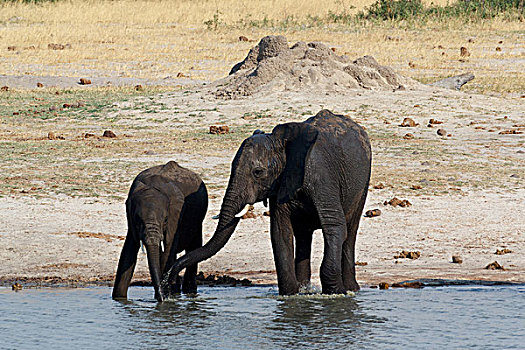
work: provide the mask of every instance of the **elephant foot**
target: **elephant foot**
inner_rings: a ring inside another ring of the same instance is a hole
[[[196,294],[197,292],[197,284],[195,280],[194,280],[186,282],[185,280],[182,286],[182,292],[186,294]]]
[[[346,290],[347,291],[343,286],[327,286],[323,285],[322,288],[322,294],[346,294]]]
[[[155,292],[155,299],[160,303],[164,301],[166,299],[164,293],[160,290]]]
[[[348,281],[350,282],[345,283],[345,288],[347,291],[356,292],[360,290],[360,287],[356,280],[355,279],[352,281]]]

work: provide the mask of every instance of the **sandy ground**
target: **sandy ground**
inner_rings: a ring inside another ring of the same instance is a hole
[[[174,109],[178,114],[172,123],[182,128],[197,125],[227,124],[231,126],[256,126],[267,131],[280,122],[302,120],[324,108],[347,114],[365,126],[371,137],[374,155],[372,185],[383,182],[385,189],[371,188],[365,209],[382,209],[382,216],[362,219],[356,247],[357,260],[368,264],[357,268],[357,279],[363,285],[423,278],[442,278],[525,282],[525,173],[525,135],[525,100],[521,98],[497,98],[426,87],[412,91],[382,92],[356,90],[345,94],[319,93],[310,90],[302,93],[270,92],[236,100],[218,100],[199,86],[189,91],[178,91],[154,96],[154,102],[167,106],[160,115],[172,119]],[[0,198],[0,280],[6,283],[31,280],[47,284],[105,282],[113,279],[126,230],[124,201],[110,198],[73,198],[63,195],[42,198],[13,194]],[[276,283],[269,233],[269,218],[261,215],[265,209],[258,203],[254,211],[259,215],[254,219],[242,220],[230,241],[216,256],[200,264],[200,269],[206,273],[228,274],[238,278],[248,278],[259,283]],[[210,218],[217,213],[228,176],[229,163],[235,154],[233,150],[217,154],[211,150],[209,157],[197,157],[190,152],[155,156],[154,161],[160,163],[173,159],[203,175],[208,184],[212,184],[209,210],[204,223],[205,241],[211,237],[217,223]],[[128,108],[143,103],[142,98],[126,102],[128,112],[119,125],[147,124],[153,116],[139,109]],[[322,255],[322,234],[316,231],[312,260],[313,282],[318,283],[318,273]],[[140,253],[135,279],[148,279],[146,254]],[[383,202],[395,196],[412,202],[409,208],[385,206]],[[421,257],[415,260],[394,258],[401,250],[420,251]],[[404,117],[411,117],[421,125],[411,128],[398,127]],[[497,260],[506,270],[486,270],[485,265]],[[256,111],[264,111],[265,118],[255,119],[245,115]],[[436,118],[444,124],[427,127],[428,118]],[[463,264],[451,264],[452,255],[462,256]],[[445,128],[450,136],[439,137],[436,133],[437,128]],[[495,250],[509,248],[510,254],[495,255]],[[189,113],[196,110],[209,110],[196,117]],[[414,139],[404,140],[405,133],[413,133]],[[507,130],[515,130],[518,134],[499,134]],[[277,112],[294,108],[286,116]],[[423,187],[418,190],[409,189],[416,183]],[[128,174],[130,184],[136,174]],[[135,118],[138,114],[143,117],[139,122]],[[181,112],[186,118],[180,121]]]

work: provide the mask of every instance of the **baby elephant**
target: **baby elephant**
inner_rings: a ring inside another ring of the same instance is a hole
[[[126,204],[128,232],[120,257],[112,295],[113,299],[127,299],[127,293],[136,263],[141,242],[146,246],[149,269],[155,291],[155,298],[160,302],[164,300],[165,296],[161,286],[161,276],[176,261],[176,254],[185,250],[187,253],[202,246],[202,222],[207,211],[208,199],[206,186],[199,176],[191,171],[180,166],[175,161],[171,161],[166,164],[153,167],[143,171],[135,178],[131,186]],[[193,293],[197,291],[196,283],[197,263],[186,269],[182,285],[182,291],[186,293]],[[174,290],[180,290],[180,280],[178,280]]]

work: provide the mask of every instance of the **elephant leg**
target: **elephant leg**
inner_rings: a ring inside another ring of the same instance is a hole
[[[198,264],[194,264],[187,267],[185,271],[183,280],[182,289],[183,293],[197,293],[197,288],[196,277],[198,268]],[[202,246],[202,227],[198,227],[200,228],[195,232],[190,233],[193,239],[189,245],[186,249],[186,253],[194,250]]]
[[[127,299],[127,291],[131,281],[136,264],[138,252],[141,244],[133,238],[131,233],[128,232],[119,260],[115,281],[112,294],[113,299]]]
[[[345,289],[342,278],[342,251],[343,243],[347,237],[347,230],[346,223],[343,211],[339,201],[333,197],[330,201],[317,203],[317,208],[324,239],[324,255],[322,260],[320,277],[322,286],[322,292],[326,294],[338,294],[345,293]]]
[[[289,209],[285,206],[276,204],[274,199],[270,203],[270,213],[272,214],[270,218],[271,224],[271,240],[277,275],[279,291],[279,295],[290,295],[298,293],[299,285],[296,278],[294,261],[293,242],[293,232]]]
[[[362,213],[366,200],[367,192],[365,191],[360,200],[356,208],[351,215],[347,225],[347,237],[343,244],[342,267],[342,275],[344,286],[347,291],[358,291],[360,288],[356,280],[355,265],[355,246],[358,229]]]
[[[311,274],[311,251],[313,231],[314,230],[304,227],[298,218],[293,221],[293,227],[296,245],[295,250],[295,274],[300,287],[307,286],[310,284]]]

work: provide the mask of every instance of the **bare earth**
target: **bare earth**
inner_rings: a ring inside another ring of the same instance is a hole
[[[232,100],[218,99],[204,87],[196,86],[190,89],[155,95],[149,103],[164,106],[158,114],[147,113],[142,97],[120,104],[119,121],[113,125],[113,130],[134,140],[142,137],[138,125],[159,130],[167,126],[178,130],[205,129],[210,125],[229,125],[232,130],[243,130],[246,135],[256,127],[269,132],[277,123],[303,120],[324,108],[348,115],[366,127],[370,135],[374,154],[371,186],[365,210],[380,208],[381,216],[362,219],[356,247],[357,260],[368,264],[357,268],[357,279],[363,285],[423,278],[462,279],[525,282],[525,133],[525,100],[521,98],[501,98],[463,93],[424,86],[414,90],[392,91],[353,90],[343,93],[270,91]],[[5,283],[32,281],[46,284],[67,283],[79,284],[112,281],[126,230],[124,200],[106,196],[95,198],[74,198],[63,194],[38,197],[13,193],[0,198],[0,279]],[[222,251],[198,267],[206,273],[228,274],[238,278],[248,278],[258,283],[275,283],[276,279],[269,234],[269,218],[262,215],[264,208],[258,203],[255,208],[256,218],[242,220],[233,236]],[[235,146],[205,150],[204,154],[178,148],[173,152],[135,157],[133,161],[144,162],[144,168],[173,159],[202,175],[209,186],[210,206],[204,223],[205,241],[213,234],[217,222],[210,218],[218,212],[228,177],[230,162],[237,150]],[[318,272],[322,256],[322,234],[315,232],[312,267],[314,283],[318,284]],[[140,253],[135,279],[148,279],[146,254]],[[386,206],[382,203],[395,197],[411,201],[412,206],[405,208]],[[393,257],[403,250],[421,251],[421,258],[414,260]],[[486,270],[485,265],[497,260],[506,270]],[[414,127],[399,127],[406,116],[420,124]],[[121,171],[127,187],[137,174]],[[461,256],[463,264],[450,263],[453,255]],[[438,119],[442,124],[426,127],[430,118]],[[513,252],[495,256],[495,250],[507,248]],[[167,123],[156,125],[153,119],[167,118]],[[86,162],[98,162],[96,155],[82,159]],[[445,136],[438,136],[436,132],[440,127],[446,130]],[[372,188],[380,182],[386,186],[382,189]],[[415,136],[411,139],[402,138],[407,132]],[[126,196],[126,189],[120,191],[121,198]],[[125,156],[117,155],[118,160],[125,161]],[[198,147],[190,142],[188,147]]]

